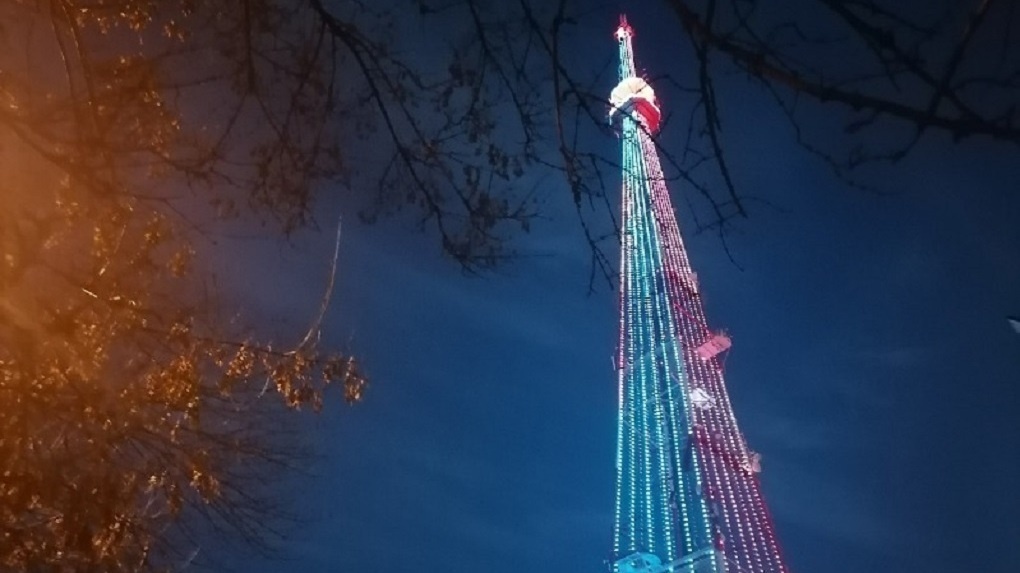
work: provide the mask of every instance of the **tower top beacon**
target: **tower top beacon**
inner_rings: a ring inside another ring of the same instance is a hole
[[[621,42],[628,38],[632,38],[634,34],[633,28],[629,24],[625,15],[621,14],[620,16],[619,25],[614,34],[615,38]]]

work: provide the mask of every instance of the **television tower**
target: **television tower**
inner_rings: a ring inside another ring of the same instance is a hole
[[[619,405],[613,543],[611,571],[615,573],[787,573],[759,484],[759,456],[750,450],[738,428],[723,379],[720,354],[730,347],[730,338],[707,329],[696,275],[689,263],[652,137],[662,116],[652,88],[636,73],[632,48],[633,30],[623,15],[615,34],[619,48],[619,83],[610,95],[610,119],[619,128],[622,144],[622,214],[620,316],[617,365]]]

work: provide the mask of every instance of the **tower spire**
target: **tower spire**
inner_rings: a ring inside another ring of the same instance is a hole
[[[610,119],[621,133],[622,171],[619,338],[617,363],[618,421],[612,569],[614,573],[787,573],[758,483],[759,457],[747,448],[730,404],[719,357],[730,345],[729,337],[709,331],[703,310],[699,288],[680,234],[652,136],[658,128],[661,114],[653,88],[636,73],[632,42],[634,31],[623,15],[614,35],[619,47],[619,82],[610,95]]]
[[[621,14],[619,17],[619,25],[615,33],[615,37],[616,37],[618,41],[622,41],[626,37],[633,37],[633,30],[628,22],[625,14]]]
[[[620,116],[629,116],[637,120],[648,131],[653,133],[658,130],[661,112],[655,98],[654,89],[642,78],[637,76],[633,54],[632,39],[634,35],[633,29],[628,23],[625,15],[620,15],[620,23],[615,33],[619,48],[619,82],[610,95],[611,110],[610,121],[619,121]]]

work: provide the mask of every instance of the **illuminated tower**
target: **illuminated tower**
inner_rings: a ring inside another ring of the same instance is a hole
[[[623,175],[619,354],[617,359],[619,403],[612,571],[620,573],[787,573],[760,489],[758,455],[749,450],[736,423],[724,383],[719,354],[729,347],[730,339],[707,329],[696,277],[688,261],[652,137],[661,115],[652,88],[636,74],[632,48],[633,31],[623,16],[615,35],[619,45],[619,84],[612,92],[610,117],[621,134]]]

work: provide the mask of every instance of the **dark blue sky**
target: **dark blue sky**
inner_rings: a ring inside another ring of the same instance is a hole
[[[763,93],[735,79],[723,98],[725,139],[738,185],[779,205],[784,212],[759,207],[727,237],[740,269],[728,260],[716,235],[686,236],[713,328],[726,328],[735,342],[725,366],[737,416],[752,447],[763,454],[763,484],[788,561],[795,572],[826,573],[867,570],[1013,572],[1020,566],[1020,497],[1014,488],[1020,464],[1020,337],[1008,328],[1005,315],[1020,313],[1020,163],[1016,149],[976,140],[953,146],[945,137],[929,135],[900,166],[876,173],[885,195],[860,192],[836,183],[825,166],[796,147],[785,121]],[[336,298],[325,327],[326,343],[357,352],[372,382],[364,403],[349,408],[336,405],[309,422],[309,434],[323,456],[295,499],[310,520],[287,549],[289,562],[264,564],[260,570],[410,572],[601,571],[608,551],[613,493],[615,295],[607,290],[587,296],[589,255],[562,182],[551,180],[541,191],[546,218],[518,241],[519,250],[544,256],[520,258],[488,278],[467,278],[401,219],[362,227],[347,213]],[[222,272],[262,285],[245,293],[246,300],[298,338],[317,305],[332,240],[330,231],[300,237],[298,247],[236,257]],[[631,13],[639,67],[667,74],[676,29],[663,13]],[[692,228],[679,185],[672,186],[681,226]],[[610,19],[602,37],[606,61],[616,56]],[[323,221],[331,220],[340,206],[324,207]],[[256,247],[237,243],[241,256]]]

